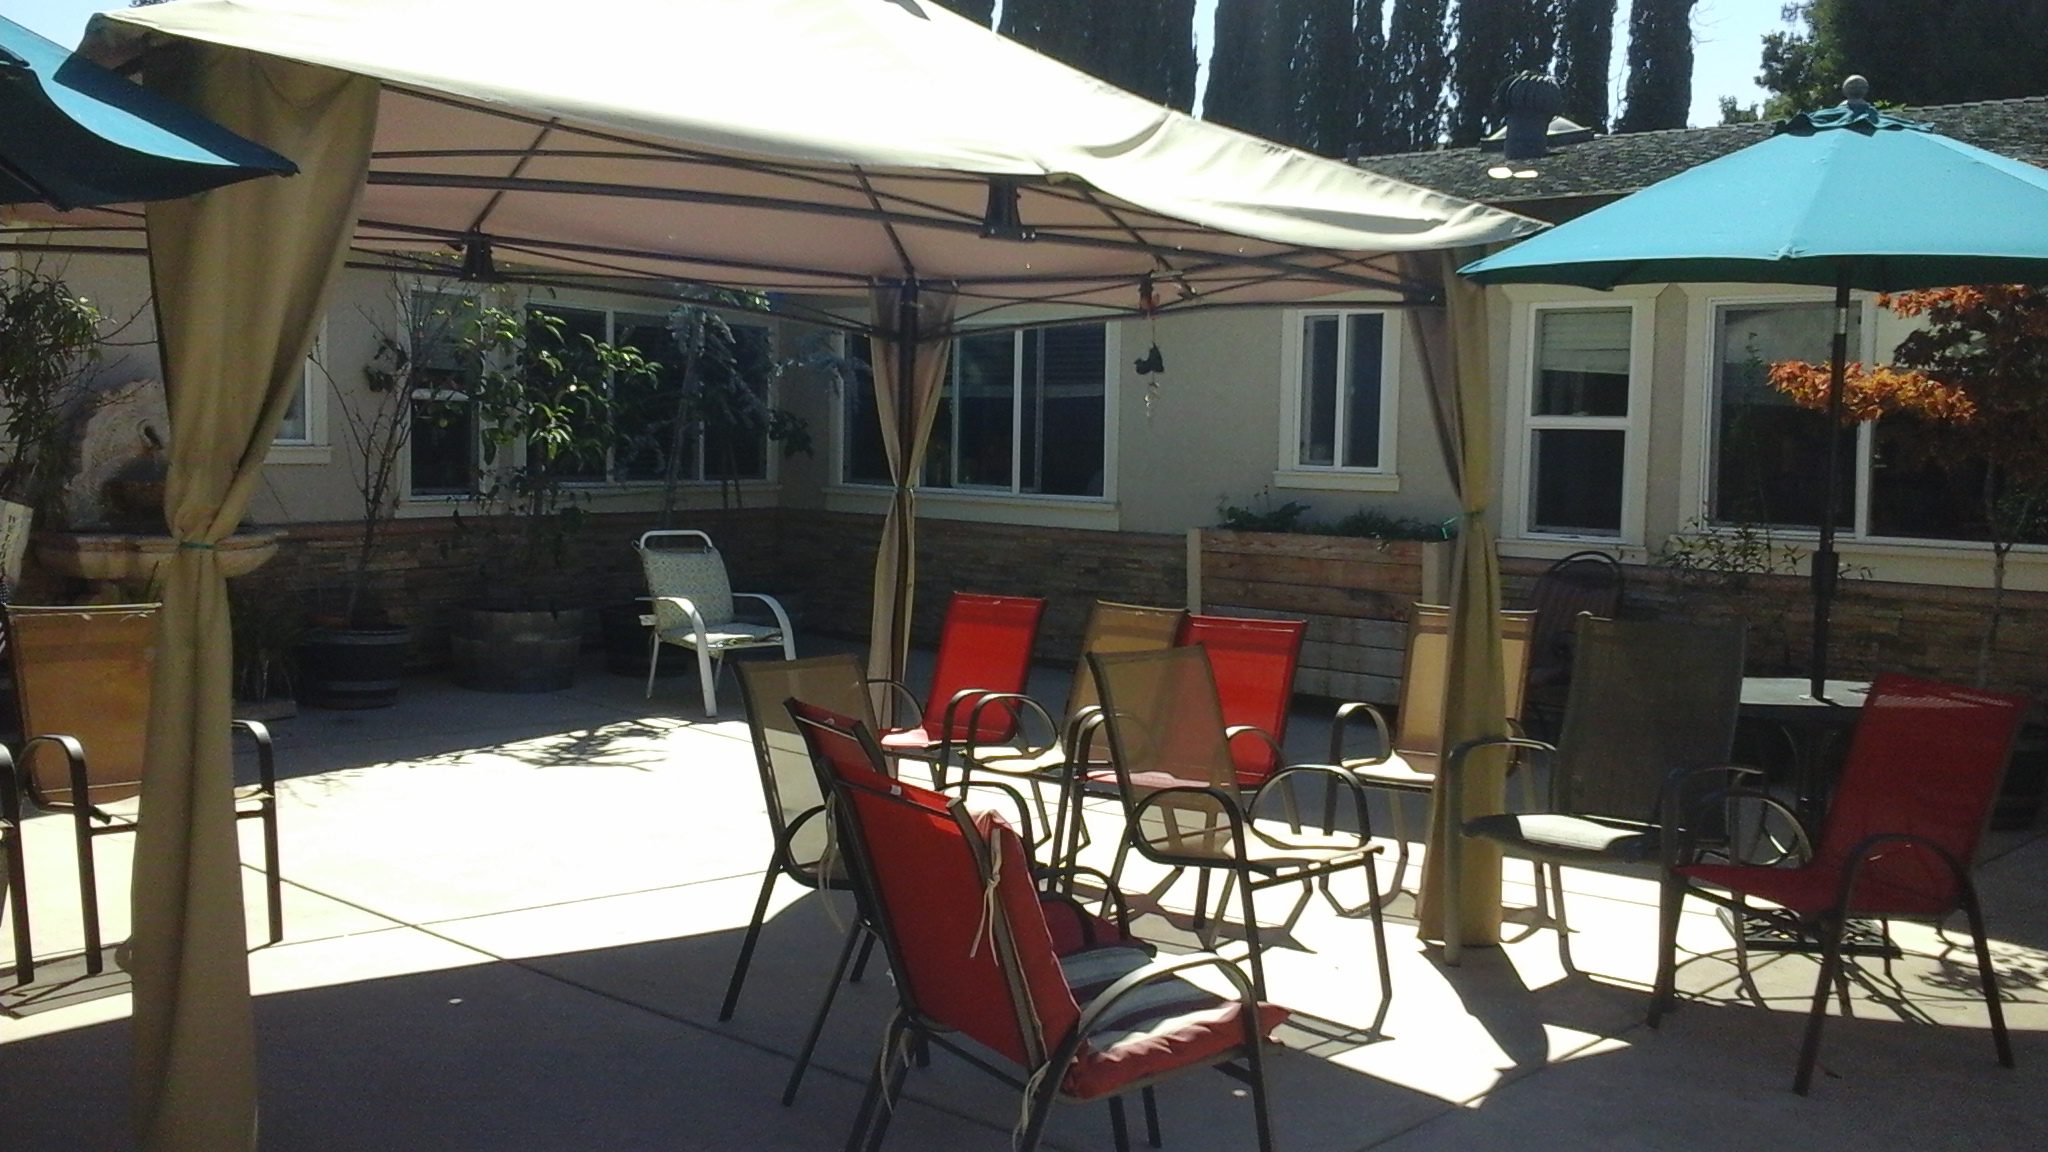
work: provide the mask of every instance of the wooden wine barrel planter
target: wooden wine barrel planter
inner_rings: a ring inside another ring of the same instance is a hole
[[[361,710],[388,707],[395,703],[401,684],[411,642],[411,629],[402,626],[385,628],[316,628],[309,630],[299,648],[302,702],[322,708]]]
[[[486,691],[523,693],[553,691],[573,686],[577,677],[585,620],[585,609],[551,611],[508,611],[470,610],[460,614],[450,641],[456,683],[464,687]]]

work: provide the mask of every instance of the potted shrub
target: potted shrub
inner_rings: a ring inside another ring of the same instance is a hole
[[[94,395],[89,376],[100,355],[103,317],[90,301],[73,293],[60,279],[33,268],[0,269],[0,444],[6,451],[0,463],[0,598],[9,597],[20,576],[33,516],[58,494],[67,471],[65,453],[69,424]]]
[[[610,390],[650,376],[654,368],[639,352],[582,336],[568,336],[561,321],[540,308],[521,312],[481,307],[463,332],[462,347],[481,366],[471,392],[482,430],[482,452],[470,513],[456,518],[464,542],[474,549],[480,578],[480,602],[460,615],[450,639],[456,679],[463,686],[494,691],[550,691],[574,684],[586,615],[570,594],[568,563],[584,510],[565,485],[579,470],[601,460],[612,444]]]
[[[393,305],[406,326],[402,337],[376,325],[375,351],[363,369],[363,390],[347,391],[329,374],[332,394],[356,453],[352,478],[361,499],[358,528],[344,585],[319,593],[299,651],[301,692],[308,704],[331,708],[364,709],[390,706],[397,698],[411,644],[411,628],[393,619],[372,583],[373,565],[384,533],[400,504],[401,465],[409,441],[415,389],[440,383],[420,369],[413,350],[446,344],[464,319],[444,306],[415,307],[415,302],[446,300],[445,296],[428,292],[409,300],[402,289],[393,291]]]

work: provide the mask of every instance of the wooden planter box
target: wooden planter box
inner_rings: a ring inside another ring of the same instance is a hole
[[[1195,529],[1189,532],[1189,603],[1208,613],[1299,618],[1309,622],[1295,690],[1303,694],[1390,704],[1398,699],[1409,607],[1416,601],[1442,603],[1447,593],[1452,541],[1387,541],[1333,536]]]

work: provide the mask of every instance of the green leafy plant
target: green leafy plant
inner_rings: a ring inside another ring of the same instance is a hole
[[[701,433],[708,454],[706,473],[719,481],[723,507],[743,505],[739,484],[739,445],[764,438],[787,456],[812,453],[809,423],[796,413],[768,402],[766,387],[790,368],[814,366],[832,354],[819,351],[780,361],[756,329],[736,328],[722,309],[766,311],[767,300],[753,294],[706,289],[703,302],[680,304],[667,318],[678,360],[669,370],[674,380],[673,409],[665,425],[654,428],[662,443],[647,445],[645,430],[622,429],[622,441],[634,452],[659,451],[664,462],[663,525],[671,521],[690,442]]]
[[[1239,531],[1313,534],[1384,540],[1441,541],[1455,537],[1456,518],[1435,522],[1387,514],[1371,509],[1358,509],[1332,522],[1323,523],[1307,519],[1309,505],[1293,500],[1274,507],[1268,490],[1262,489],[1254,498],[1255,507],[1245,507],[1219,502],[1218,513],[1221,528]]]
[[[570,540],[583,523],[583,509],[564,485],[602,463],[613,442],[610,390],[648,378],[656,369],[640,352],[566,332],[562,320],[539,308],[520,312],[486,307],[464,325],[458,344],[481,367],[471,393],[482,431],[480,464],[469,517],[458,516],[458,524],[477,550],[486,608],[530,610],[556,607]]]
[[[34,268],[0,269],[0,443],[7,450],[0,464],[0,496],[36,508],[43,508],[61,487],[66,473],[65,429],[95,397],[91,376],[99,360],[106,321],[99,309],[56,277]]]

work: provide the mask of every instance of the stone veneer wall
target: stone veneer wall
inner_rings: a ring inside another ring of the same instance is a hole
[[[928,520],[920,525],[914,633],[917,644],[933,644],[951,590],[1041,595],[1049,600],[1037,650],[1038,658],[1056,663],[1075,660],[1089,606],[1096,597],[1178,606],[1185,597],[1185,543],[1181,537]],[[680,514],[675,526],[706,530],[724,552],[735,589],[777,594],[796,619],[799,633],[864,638],[870,609],[869,588],[881,522],[878,516],[789,509],[740,509]],[[474,558],[449,519],[403,519],[390,526],[374,561],[372,586],[399,621],[416,627],[415,662],[431,665],[445,659],[449,617],[472,598],[477,580]],[[561,583],[564,605],[596,607],[645,593],[633,540],[656,523],[654,514],[593,514],[575,540]],[[291,525],[276,560],[236,583],[238,592],[298,606],[314,591],[344,584],[358,532],[353,523]]]
[[[1989,611],[1990,590],[1845,579],[1831,612],[1830,676],[1863,680],[1885,670],[1969,684],[1975,679],[1979,646]],[[1812,624],[1810,583],[1805,576],[1752,577],[1741,590],[1690,590],[1681,585],[1665,570],[1644,566],[1626,566],[1623,616],[1748,620],[1748,663],[1751,674],[1803,674],[1808,668]],[[2024,694],[2048,706],[2048,593],[2008,591],[1998,646],[1992,657],[1990,686]],[[1503,560],[1504,596],[1510,607],[1525,602],[1529,586],[1547,565],[1539,560]]]

